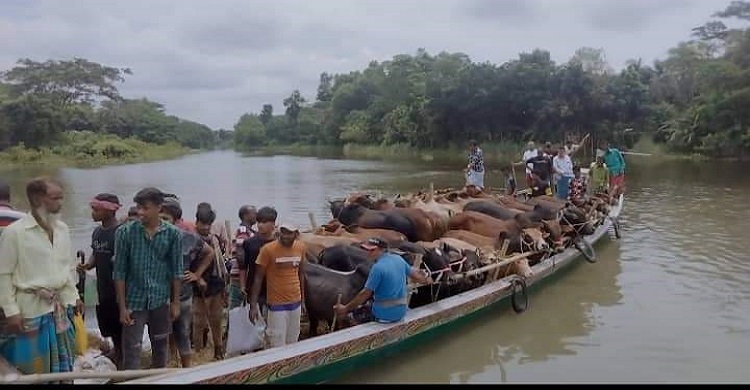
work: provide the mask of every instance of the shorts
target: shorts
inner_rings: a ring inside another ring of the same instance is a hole
[[[620,175],[610,177],[610,188],[612,188],[615,186],[617,186],[621,188],[624,186],[625,182],[625,177],[624,173],[618,174]]]

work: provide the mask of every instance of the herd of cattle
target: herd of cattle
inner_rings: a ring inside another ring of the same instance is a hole
[[[334,318],[333,307],[339,298],[346,304],[363,288],[371,263],[357,243],[376,235],[389,243],[391,251],[401,255],[411,264],[421,257],[421,267],[431,273],[435,284],[420,287],[411,295],[410,307],[417,307],[454,294],[474,288],[484,283],[485,273],[459,278],[455,274],[482,267],[506,244],[505,256],[517,253],[534,252],[531,256],[508,265],[501,273],[530,277],[532,272],[531,266],[550,255],[562,251],[578,237],[591,234],[609,211],[608,198],[593,196],[576,204],[551,197],[543,196],[521,201],[512,196],[484,194],[469,194],[463,191],[443,190],[399,196],[393,199],[374,199],[371,195],[355,193],[342,200],[329,201],[333,219],[310,232],[300,233],[300,240],[306,244],[308,261],[305,267],[305,306],[310,325],[309,336],[317,335],[319,321],[327,321],[330,328]],[[347,322],[342,319],[337,323],[344,326]]]

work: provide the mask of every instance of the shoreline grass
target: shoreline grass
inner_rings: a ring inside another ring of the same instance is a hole
[[[10,170],[33,166],[88,168],[94,167],[138,163],[172,159],[198,152],[173,142],[160,145],[145,142],[132,138],[123,139],[111,134],[99,134],[88,132],[73,132],[64,133],[59,143],[52,147],[44,147],[37,149],[27,148],[22,144],[17,145],[0,152],[0,170]]]

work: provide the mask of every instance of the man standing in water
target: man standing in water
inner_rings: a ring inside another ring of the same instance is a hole
[[[101,223],[93,232],[91,244],[92,252],[87,263],[78,265],[79,270],[84,271],[96,268],[96,278],[98,298],[98,303],[96,307],[96,315],[99,329],[103,337],[111,337],[114,345],[113,352],[109,357],[117,366],[121,365],[122,357],[122,325],[119,319],[119,312],[115,287],[113,277],[114,266],[113,261],[115,241],[115,231],[120,225],[115,213],[121,206],[119,199],[116,195],[107,193],[100,193],[89,203],[92,210],[91,216],[93,221]]]
[[[27,185],[26,192],[31,211],[22,218],[8,226],[0,237],[0,307],[4,313],[0,329],[0,354],[23,374],[72,372],[75,355],[75,332],[72,320],[76,311],[81,312],[83,308],[76,286],[76,265],[68,226],[59,219],[64,196],[61,184],[50,178],[42,177],[31,180]]]
[[[304,301],[304,279],[302,271],[306,250],[304,243],[297,240],[299,232],[297,228],[289,224],[282,224],[279,229],[279,236],[278,240],[268,243],[261,248],[257,261],[256,273],[249,302],[251,320],[254,321],[260,318],[256,302],[265,276],[267,289],[267,303],[268,309],[266,333],[267,340],[270,348],[281,346],[297,342],[300,334],[300,324],[302,308]]]
[[[168,337],[172,328],[172,322],[178,318],[180,313],[180,301],[183,273],[181,233],[178,228],[160,219],[160,212],[166,194],[155,188],[144,188],[135,195],[134,200],[137,206],[140,219],[122,226],[116,231],[114,276],[121,322],[123,326],[123,369],[140,369],[140,362],[144,327],[147,323],[152,350],[151,368],[165,368],[168,360]]]
[[[466,187],[473,186],[482,191],[484,190],[484,178],[485,172],[483,158],[483,152],[476,140],[471,140],[469,143],[469,149],[470,153],[468,158],[469,162],[465,171],[466,173]]]

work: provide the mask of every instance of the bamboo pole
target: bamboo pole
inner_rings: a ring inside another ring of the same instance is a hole
[[[75,372],[53,373],[38,374],[18,375],[7,374],[0,379],[0,383],[5,384],[23,383],[24,384],[65,381],[70,381],[80,379],[99,379],[122,380],[132,379],[170,373],[174,373],[181,370],[180,368],[163,368],[159,369],[151,369],[129,370],[106,372]]]
[[[312,230],[315,231],[318,227],[314,214],[312,212],[308,212],[308,217],[311,224]]]
[[[337,313],[334,309],[334,314],[331,326],[330,325],[329,333],[333,332],[335,329],[337,321],[337,317],[338,317]],[[341,301],[342,295],[340,292],[337,297],[337,305],[341,304]]]

